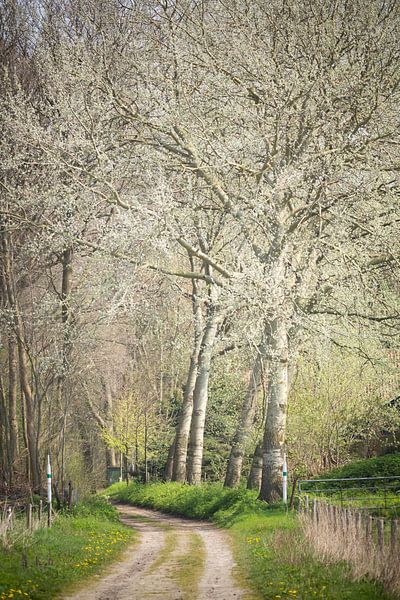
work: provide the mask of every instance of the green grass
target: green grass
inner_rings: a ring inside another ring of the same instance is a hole
[[[16,540],[11,549],[7,551],[0,549],[0,600],[11,598],[24,598],[34,600],[45,600],[56,597],[60,592],[97,572],[120,554],[122,550],[132,538],[132,532],[119,523],[116,510],[102,498],[94,497],[87,502],[81,504],[69,515],[61,515],[55,519],[52,528],[40,528],[30,535],[26,535]]]
[[[344,564],[323,564],[315,558],[304,542],[296,515],[292,513],[286,513],[282,506],[269,506],[257,500],[255,493],[242,489],[228,490],[217,484],[194,487],[177,484],[154,483],[146,485],[134,484],[116,484],[107,490],[107,494],[120,501],[153,508],[193,518],[211,519],[220,526],[227,528],[231,534],[235,554],[239,567],[239,576],[245,586],[253,588],[260,598],[267,600],[308,600],[315,598],[326,600],[388,600],[380,585],[367,581],[351,581],[349,568]]]

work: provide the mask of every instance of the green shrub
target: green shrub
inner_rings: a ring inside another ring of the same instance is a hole
[[[223,488],[221,484],[204,484],[195,487],[176,483],[150,483],[145,486],[138,483],[133,483],[129,485],[118,483],[107,489],[107,495],[124,502],[146,507],[150,507],[167,512],[197,519],[209,519],[226,524],[235,516],[243,515],[250,511],[254,512],[272,510],[267,504],[256,501],[257,493],[240,488]]]
[[[118,521],[118,512],[104,497],[95,495],[91,497],[84,502],[80,503],[73,508],[72,515],[78,517],[95,517],[112,521]]]
[[[315,483],[310,482],[302,485],[303,491],[308,491],[312,492],[317,488],[323,490],[340,488],[342,489],[354,487],[355,482],[349,481],[331,481],[324,483],[316,483],[320,479],[326,479],[331,480],[338,479],[361,478],[359,482],[356,482],[357,487],[371,487],[371,482],[367,479],[363,480],[362,478],[389,477],[396,478],[390,484],[396,483],[397,478],[400,487],[400,454],[398,453],[378,457],[351,462],[341,467],[322,474],[315,478]],[[384,487],[384,480],[381,482],[377,481],[372,483],[373,486]]]
[[[322,478],[326,479],[339,478],[351,478],[374,477],[398,477],[400,480],[400,453],[399,453],[380,456],[375,458],[361,460],[353,462],[323,474]]]

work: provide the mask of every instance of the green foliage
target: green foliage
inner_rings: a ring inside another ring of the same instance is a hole
[[[75,506],[72,512],[73,516],[78,517],[94,517],[101,519],[117,522],[119,521],[118,512],[104,497],[96,495],[89,498],[85,501]]]
[[[244,395],[246,391],[246,382],[244,376],[243,358],[235,353],[216,359],[213,366],[213,375],[210,382],[208,406],[206,416],[204,438],[204,455],[203,459],[204,473],[208,481],[220,481],[224,479],[227,462],[231,448],[231,442],[237,425],[238,413]]]
[[[400,426],[400,414],[397,408],[388,402],[398,393],[399,382],[394,363],[390,363],[388,356],[381,350],[381,360],[370,363],[346,350],[334,348],[330,345],[321,343],[321,348],[310,348],[298,361],[297,374],[291,390],[288,412],[288,430],[287,439],[291,472],[301,476],[313,476],[336,465],[341,465],[358,456],[372,455],[388,444],[393,445],[396,431]]]
[[[223,521],[230,512],[240,511],[247,507],[255,507],[256,501],[255,493],[242,489],[231,489],[223,488],[221,484],[203,484],[196,487],[173,483],[150,483],[145,486],[139,483],[133,483],[128,486],[122,483],[117,483],[107,489],[107,495],[122,501],[142,506],[151,507],[167,512],[198,519],[212,519],[218,522]]]
[[[242,489],[225,489],[219,484],[206,484],[196,487],[173,483],[155,483],[144,486],[137,484],[116,484],[107,490],[115,499],[189,517],[211,519],[221,526],[229,528],[233,538],[236,557],[240,568],[240,577],[248,588],[256,589],[260,597],[266,600],[309,600],[315,598],[326,600],[383,600],[387,597],[379,586],[367,581],[353,582],[346,565],[340,564],[325,565],[318,561],[305,544],[296,515],[292,513],[286,513],[282,505],[269,506],[257,500],[255,493]]]
[[[8,552],[0,551],[0,599],[9,598],[25,598],[33,600],[45,600],[56,597],[70,585],[78,582],[101,569],[106,564],[117,557],[128,541],[132,539],[132,532],[118,522],[117,511],[102,498],[95,497],[75,508],[72,514],[57,517],[51,529],[43,528],[37,529],[30,537],[29,543],[18,543]]]
[[[400,453],[389,454],[373,458],[351,462],[339,468],[330,471],[321,475],[321,478],[327,479],[346,478],[379,477],[400,477]],[[334,486],[336,482],[333,482],[328,485]],[[341,485],[339,481],[337,485]],[[369,485],[367,481],[365,485]]]

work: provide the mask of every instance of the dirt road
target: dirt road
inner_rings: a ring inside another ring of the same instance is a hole
[[[157,600],[245,600],[253,596],[239,586],[233,575],[235,564],[226,534],[207,522],[195,521],[165,515],[151,510],[122,505],[117,505],[121,519],[127,526],[132,527],[140,534],[139,542],[130,548],[119,562],[111,568],[108,574],[73,595],[68,596],[64,600],[144,600],[148,598]]]

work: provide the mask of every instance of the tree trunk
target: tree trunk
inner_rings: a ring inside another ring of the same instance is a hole
[[[0,488],[9,484],[11,479],[10,474],[9,444],[7,412],[6,407],[6,394],[3,383],[1,369],[1,364],[0,367],[0,475]]]
[[[174,440],[170,446],[167,459],[165,470],[165,481],[169,482],[172,478],[173,470],[174,457],[175,443],[175,438]]]
[[[147,484],[149,480],[148,467],[148,437],[147,416],[147,405],[146,408],[144,417],[144,476],[143,480],[145,484]]]
[[[91,412],[94,418],[103,432],[109,432],[110,430],[109,425],[94,405],[88,393],[86,395],[87,402]],[[105,442],[105,453],[106,467],[114,467],[118,466],[115,448],[110,448]],[[106,398],[106,402],[107,408],[109,405],[109,401],[111,401],[111,395],[109,399]],[[109,392],[109,388],[104,385],[106,393],[106,397]]]
[[[71,347],[71,333],[70,329],[71,315],[71,311],[70,298],[72,290],[72,265],[73,249],[70,247],[64,250],[62,257],[62,271],[61,294],[61,320],[63,328],[62,353],[62,372],[58,378],[57,385],[58,389],[57,392],[62,413],[61,446],[61,466],[60,470],[61,490],[61,495],[64,499],[65,489],[65,441],[69,403],[68,398],[64,398],[64,384],[67,370]]]
[[[242,468],[245,449],[246,444],[251,427],[253,423],[255,408],[255,403],[261,379],[262,369],[265,352],[265,344],[263,343],[258,350],[252,371],[247,391],[243,401],[237,427],[232,443],[224,485],[226,487],[232,487],[237,486],[240,482]]]
[[[18,337],[19,362],[20,370],[20,378],[25,404],[26,430],[28,445],[31,480],[33,491],[40,492],[40,480],[39,457],[36,434],[35,427],[35,417],[34,396],[29,382],[28,371],[28,359],[26,351],[21,338],[21,329],[22,323],[20,323]]]
[[[31,482],[34,491],[40,491],[40,474],[38,448],[35,427],[35,406],[34,397],[29,380],[28,357],[25,345],[25,340],[24,327],[15,291],[14,273],[12,263],[12,252],[10,235],[3,229],[1,238],[3,254],[3,279],[7,295],[8,303],[13,313],[13,324],[17,341],[21,390],[22,390],[25,404],[26,431],[28,447]]]
[[[250,489],[259,491],[261,486],[262,475],[263,457],[263,443],[261,440],[257,445],[254,453],[251,467],[249,475],[247,481],[247,489]]]
[[[77,423],[81,440],[81,444],[83,459],[86,475],[90,480],[90,490],[92,493],[96,493],[96,483],[94,475],[94,454],[89,432],[87,430],[84,423],[81,418],[78,418]]]
[[[285,318],[277,317],[271,324],[271,368],[269,376],[269,391],[268,396],[269,400],[267,410],[263,442],[263,466],[260,499],[269,502],[279,501],[282,495],[282,482],[283,460],[286,426],[287,401],[289,388],[288,375],[288,347],[287,324]]]
[[[196,485],[201,482],[201,473],[203,453],[204,433],[204,428],[208,398],[208,384],[213,348],[217,333],[218,324],[220,319],[219,312],[215,304],[211,303],[208,309],[208,313],[206,325],[202,339],[198,363],[198,370],[193,397],[193,412],[190,433],[188,476],[189,483]]]
[[[189,436],[193,411],[193,396],[197,377],[199,356],[202,339],[202,334],[203,324],[201,303],[198,296],[198,289],[196,281],[192,281],[192,303],[194,319],[194,338],[193,347],[184,393],[182,409],[176,432],[172,472],[172,481],[183,482],[186,480],[186,472],[188,445]]]
[[[9,461],[10,487],[14,478],[16,465],[15,464],[18,454],[18,430],[17,407],[17,402],[18,382],[17,378],[18,368],[18,362],[17,347],[15,337],[10,334],[8,346],[9,378],[8,376],[8,417],[9,439]]]

